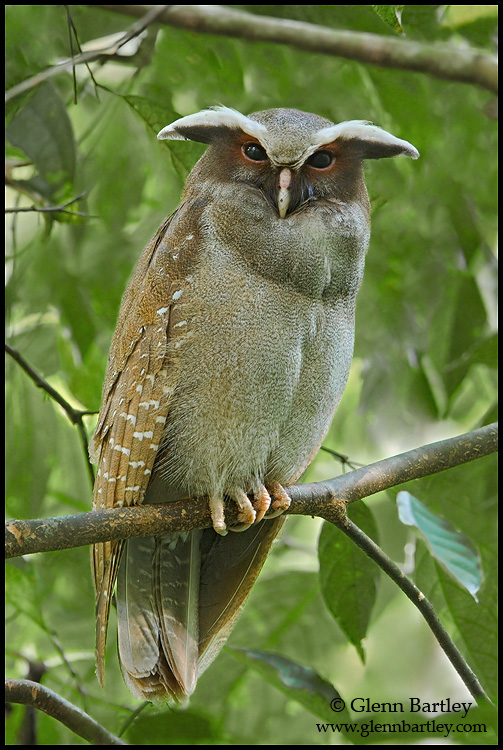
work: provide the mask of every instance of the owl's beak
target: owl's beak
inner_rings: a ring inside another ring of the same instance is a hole
[[[292,178],[292,171],[288,168],[283,168],[279,175],[278,209],[280,218],[285,218],[291,199],[290,186]]]

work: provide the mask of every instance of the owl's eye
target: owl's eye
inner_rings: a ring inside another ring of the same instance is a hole
[[[311,166],[317,169],[325,169],[330,166],[333,162],[335,158],[330,151],[323,150],[319,150],[314,153],[307,159],[307,163]]]
[[[258,143],[253,142],[251,143],[247,143],[242,146],[242,151],[245,156],[249,159],[256,162],[262,162],[268,160],[267,154],[264,148]]]

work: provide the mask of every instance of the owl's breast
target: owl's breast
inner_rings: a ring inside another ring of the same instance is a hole
[[[352,354],[354,295],[340,300],[324,299],[321,280],[318,294],[308,294],[252,269],[239,250],[220,239],[213,230],[206,232],[202,249],[188,285],[176,307],[177,330],[182,331],[184,336],[168,344],[168,364],[176,373],[177,382],[166,424],[160,465],[163,475],[175,488],[174,494],[209,494],[233,486],[245,487],[248,491],[268,477],[285,483],[304,466],[327,428],[345,384]],[[322,262],[319,271],[325,285],[330,272]]]
[[[369,239],[368,216],[366,206],[356,202],[345,203],[323,200],[310,202],[300,210],[282,219],[260,191],[245,185],[242,191],[239,220],[222,200],[209,204],[205,212],[204,222],[207,249],[217,264],[222,260],[235,264],[243,264],[247,273],[255,274],[282,287],[314,299],[321,299],[325,296],[334,297],[356,292],[362,279],[364,261]]]

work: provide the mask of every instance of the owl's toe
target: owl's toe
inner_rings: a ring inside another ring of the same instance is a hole
[[[266,488],[262,485],[260,485],[260,488],[254,492],[254,497],[253,506],[256,512],[256,518],[255,523],[261,520],[269,509],[271,505],[271,497],[268,492]]]
[[[227,535],[227,527],[225,521],[224,506],[223,497],[219,496],[209,498],[209,507],[210,509],[213,527],[216,533],[223,536]]]
[[[229,527],[229,530],[239,532],[244,531],[252,525],[258,523],[265,515],[271,504],[271,498],[266,488],[261,484],[259,488],[253,494],[253,501],[251,505],[255,513],[254,520],[250,522],[252,516],[248,504],[250,502],[247,495],[245,502],[244,493],[239,492],[239,502],[236,495],[231,495],[240,508],[242,509],[238,518],[244,522],[237,526]],[[245,518],[248,514],[248,519]]]
[[[272,499],[269,512],[267,513],[266,518],[269,519],[274,518],[280,515],[290,507],[291,500],[285,489],[283,487],[279,482],[274,481],[269,483],[267,489]]]
[[[237,504],[239,509],[238,520],[246,524],[253,524],[256,518],[256,512],[247,494],[242,489],[236,489],[228,494],[230,498]]]

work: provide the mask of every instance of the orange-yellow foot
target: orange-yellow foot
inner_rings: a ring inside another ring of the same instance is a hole
[[[271,519],[280,515],[290,507],[291,499],[281,484],[276,481],[268,483],[267,489],[269,494],[272,498],[272,501],[270,505],[270,510],[266,516],[267,519]]]
[[[271,504],[271,497],[264,486],[260,485],[258,489],[253,494],[253,501],[252,506],[255,513],[255,518],[251,523],[245,522],[235,526],[229,527],[229,530],[236,532],[241,532],[247,530],[251,525],[260,521],[264,516]],[[240,513],[239,519],[242,520]]]
[[[259,489],[254,493],[254,497],[253,506],[257,514],[256,517],[256,522],[260,521],[264,516],[269,509],[271,505],[271,497],[264,485],[260,485]]]
[[[264,518],[273,518],[283,513],[290,505],[290,498],[282,486],[277,482],[271,482],[267,488],[263,485],[259,485],[258,489],[253,493],[253,503],[241,488],[226,491],[226,495],[235,502],[239,509],[238,518],[239,523],[234,526],[227,526],[225,519],[225,509],[223,496],[215,496],[209,499],[209,503],[214,531],[221,535],[226,535],[228,531],[241,532],[246,530]]]
[[[252,525],[256,518],[256,512],[250,500],[245,492],[240,489],[229,490],[226,494],[237,504],[239,509],[238,518],[240,525],[232,528],[227,526],[225,520],[224,503],[223,496],[217,496],[210,498],[209,503],[214,530],[221,535],[226,535],[229,529],[240,531],[244,530]]]

